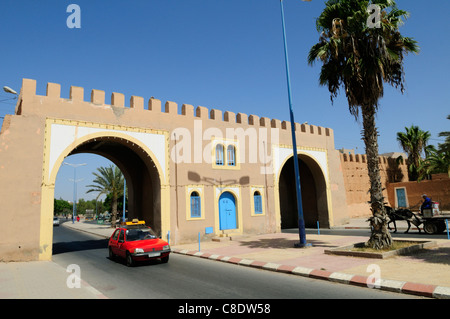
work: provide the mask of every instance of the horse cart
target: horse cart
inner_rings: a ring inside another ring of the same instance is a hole
[[[449,223],[445,221],[450,219],[450,214],[443,214],[438,211],[437,211],[430,209],[424,209],[423,214],[419,216],[422,221],[423,225],[423,229],[427,234],[431,234],[440,233],[446,230],[447,226],[447,223]]]
[[[450,220],[450,214],[443,214],[436,206],[432,209],[424,209],[422,214],[418,213],[415,213],[410,210],[405,208],[395,209],[386,205],[385,208],[389,218],[388,228],[391,229],[389,224],[394,223],[394,232],[398,231],[397,230],[396,221],[400,220],[404,220],[408,223],[408,227],[405,233],[408,233],[410,228],[411,224],[417,227],[420,233],[422,230],[418,227],[423,224],[423,229],[425,233],[430,234],[434,234],[444,232],[447,228],[447,221],[445,220]]]

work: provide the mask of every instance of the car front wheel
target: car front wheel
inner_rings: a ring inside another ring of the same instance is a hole
[[[129,268],[130,267],[134,266],[134,261],[131,254],[127,252],[126,259],[126,264]]]
[[[167,263],[169,260],[169,256],[168,256],[161,258],[162,263]]]
[[[115,256],[113,252],[111,247],[109,247],[109,258],[112,260],[116,259],[115,258]]]

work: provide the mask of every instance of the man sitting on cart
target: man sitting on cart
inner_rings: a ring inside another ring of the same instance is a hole
[[[423,210],[426,209],[432,209],[432,203],[430,198],[425,194],[423,194],[422,197],[424,200],[420,208],[420,213],[423,214]]]

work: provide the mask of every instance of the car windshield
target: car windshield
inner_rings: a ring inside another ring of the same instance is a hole
[[[140,229],[130,229],[126,231],[127,241],[145,240],[150,239],[154,239],[157,237],[155,233],[149,228],[145,228]]]

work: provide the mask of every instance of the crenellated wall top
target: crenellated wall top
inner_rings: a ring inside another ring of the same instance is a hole
[[[367,163],[367,155],[365,154],[354,154],[340,153],[341,162],[346,162],[351,163],[349,162],[358,163]],[[380,155],[379,157],[378,155],[378,160],[379,164],[386,165],[390,164],[389,161],[396,161],[396,158],[387,156],[384,156]],[[404,162],[402,163],[398,163],[399,166],[406,166],[408,165]]]
[[[163,107],[161,101],[152,97],[149,99],[146,108],[144,98],[139,96],[131,96],[129,102],[129,106],[125,106],[125,94],[114,92],[111,95],[111,105],[105,104],[105,91],[92,88],[89,101],[84,101],[84,88],[76,86],[70,86],[69,99],[61,98],[61,85],[56,83],[47,83],[45,96],[38,96],[54,100],[59,99],[72,102],[88,103],[97,106],[102,106],[102,109],[122,108],[126,108],[132,111],[137,111],[156,112],[188,117],[218,121],[230,124],[241,124],[251,126],[256,126],[270,128],[277,128],[291,132],[291,122],[252,115],[248,115],[244,113],[236,113],[229,111],[223,111],[216,109],[209,109],[203,106],[199,106],[195,107],[189,104],[182,104],[180,114],[178,111],[178,104],[167,100]],[[36,80],[30,79],[23,79],[18,103],[16,109],[16,114],[22,114],[21,103],[36,96]],[[328,137],[333,135],[333,129],[312,125],[295,123],[295,130],[302,133],[320,135]]]

